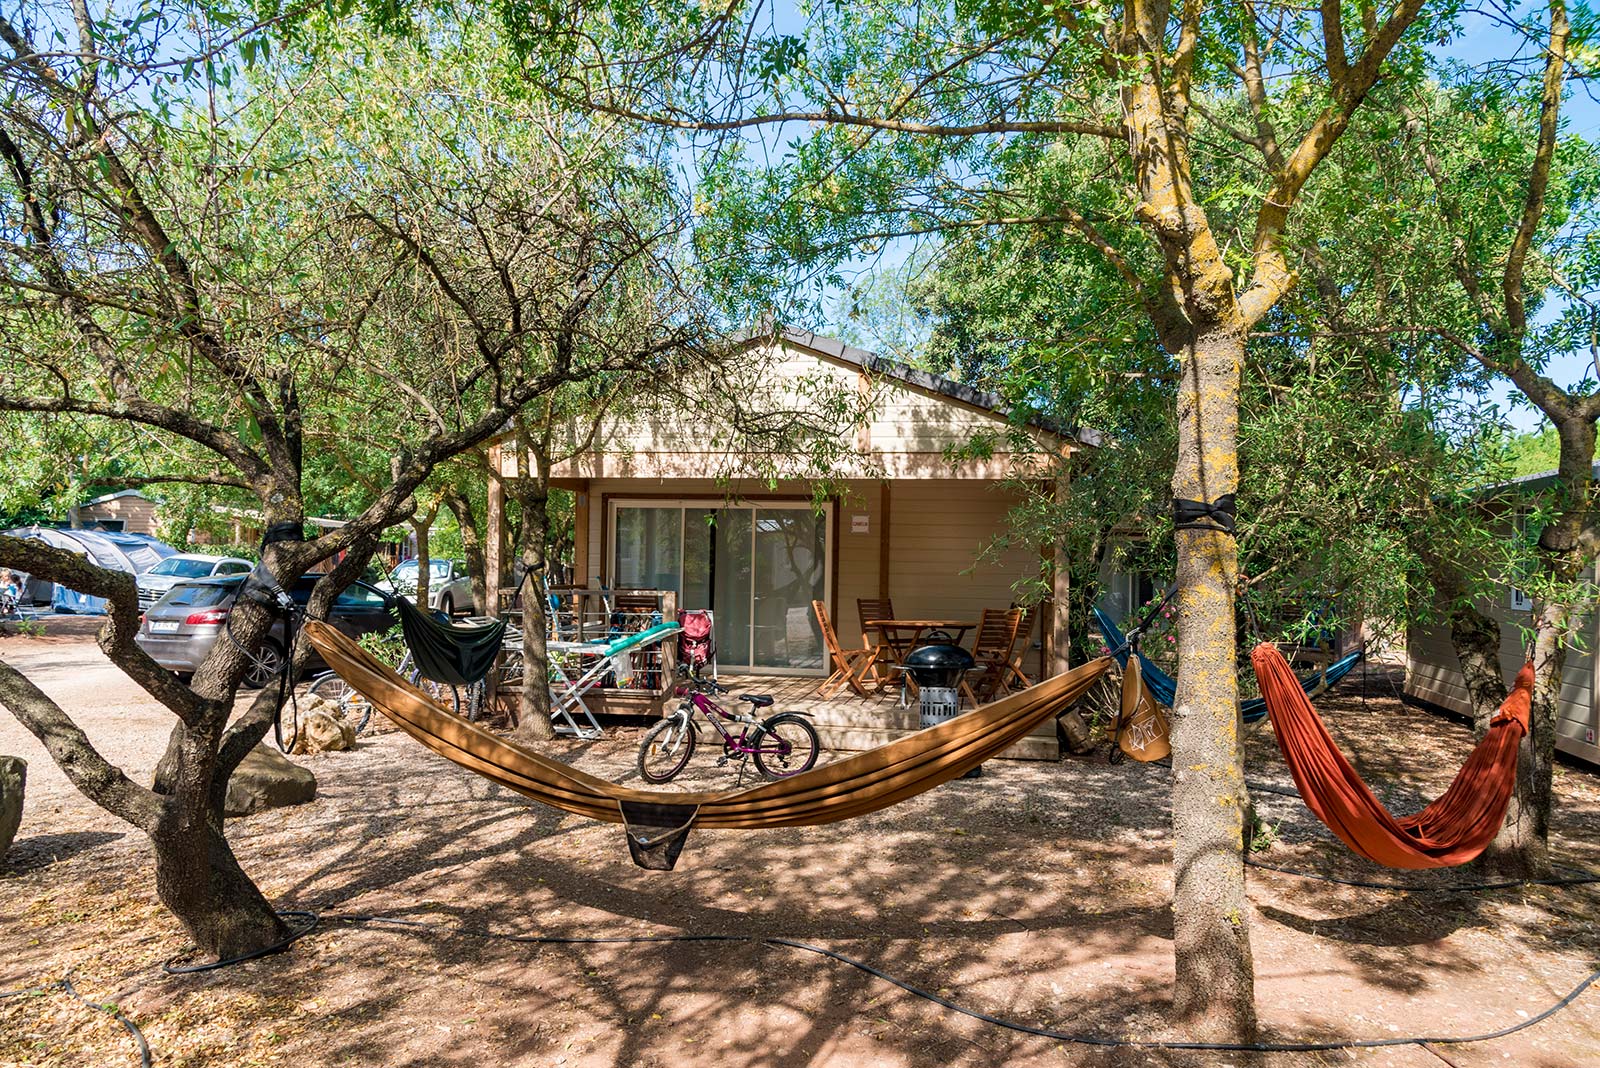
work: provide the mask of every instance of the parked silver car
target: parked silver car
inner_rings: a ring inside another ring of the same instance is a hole
[[[223,632],[245,577],[237,576],[189,581],[173,587],[145,612],[134,641],[161,666],[184,676],[198,670]],[[355,582],[338,595],[327,621],[351,637],[386,630],[394,624],[385,595],[366,583]],[[259,687],[278,675],[285,655],[283,622],[276,621],[267,635],[250,651],[253,663],[243,682],[246,687]],[[320,574],[306,574],[289,588],[290,595],[303,606]],[[313,653],[313,663],[320,663]]]
[[[135,578],[140,609],[146,609],[177,583],[205,578],[248,573],[255,565],[246,559],[191,553],[169,556]]]
[[[430,608],[451,615],[472,610],[473,603],[470,577],[464,560],[430,559],[429,594],[428,599]],[[400,563],[389,573],[387,581],[376,585],[391,592],[414,597],[417,589],[418,561],[414,558]]]

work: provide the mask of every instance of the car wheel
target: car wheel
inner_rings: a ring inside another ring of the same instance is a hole
[[[258,689],[266,685],[278,676],[284,666],[284,652],[282,647],[275,639],[265,638],[251,651],[249,664],[241,684],[244,688]]]
[[[454,616],[454,605],[452,595],[446,594],[440,598],[439,605],[439,610],[447,616]]]

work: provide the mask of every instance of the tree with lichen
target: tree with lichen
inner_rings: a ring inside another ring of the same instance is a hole
[[[1592,374],[1563,385],[1551,365],[1561,354],[1596,351],[1599,270],[1593,243],[1600,161],[1589,141],[1563,129],[1563,108],[1593,56],[1587,12],[1575,27],[1563,0],[1514,11],[1507,39],[1535,45],[1515,57],[1479,70],[1447,65],[1438,81],[1389,89],[1388,127],[1361,144],[1350,171],[1334,170],[1324,190],[1331,210],[1352,210],[1359,224],[1326,234],[1320,256],[1307,258],[1304,272],[1338,304],[1380,301],[1364,328],[1398,345],[1430,343],[1432,365],[1448,369],[1454,381],[1420,394],[1419,403],[1443,410],[1453,392],[1478,390],[1493,379],[1509,382],[1549,422],[1556,476],[1549,490],[1534,492],[1509,487],[1441,498],[1436,566],[1437,591],[1481,732],[1504,697],[1500,625],[1480,609],[1510,584],[1533,594],[1536,605],[1527,637],[1537,674],[1530,729],[1519,758],[1517,790],[1500,836],[1485,855],[1485,864],[1505,874],[1546,875],[1555,739],[1566,656],[1597,599],[1587,572],[1600,550],[1600,529],[1592,478],[1600,400]],[[1460,544],[1461,524],[1496,527],[1496,545]],[[1527,538],[1506,538],[1518,512],[1531,517]]]
[[[503,5],[504,18],[527,55],[522,74],[532,85],[610,115],[683,131],[703,146],[701,199],[709,206],[696,240],[722,254],[711,277],[730,298],[763,303],[800,262],[827,274],[844,258],[895,238],[919,238],[996,226],[1032,226],[1093,250],[1120,276],[1160,349],[1176,363],[1175,452],[1170,494],[1213,505],[1238,489],[1238,402],[1249,335],[1295,285],[1286,250],[1295,205],[1380,78],[1403,72],[1394,56],[1423,9],[1420,0],[1349,10],[1334,0],[1312,14],[1292,5],[1250,3],[1228,8],[1132,1],[1116,5],[1056,7],[997,4],[942,9],[875,3],[805,9],[795,33],[774,32],[764,15],[668,5],[597,2],[592,8]],[[1174,725],[1175,1018],[1198,1037],[1238,1038],[1254,1032],[1253,981],[1242,865],[1243,780],[1236,697],[1234,603],[1238,560],[1232,536],[1208,523],[1176,533],[1181,668]],[[1098,158],[1078,196],[1039,216],[1004,195],[1005,177],[1058,150]],[[1221,93],[1247,101],[1241,133],[1254,178],[1245,190],[1218,188],[1197,157],[1206,145],[1235,131],[1213,108]],[[756,133],[788,124],[811,127],[780,160],[755,162]],[[1221,194],[1241,200],[1242,238],[1217,229],[1210,204]]]

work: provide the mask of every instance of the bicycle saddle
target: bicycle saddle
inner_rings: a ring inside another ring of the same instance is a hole
[[[762,708],[771,706],[774,702],[774,698],[769,695],[739,694],[739,699],[751,703],[753,707]]]

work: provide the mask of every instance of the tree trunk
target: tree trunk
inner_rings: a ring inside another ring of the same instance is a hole
[[[216,775],[216,761],[225,715],[209,717],[199,730],[180,724],[175,730],[170,748],[176,755],[168,792],[150,836],[156,859],[156,890],[163,904],[179,919],[198,947],[222,960],[253,951],[281,940],[288,931],[250,877],[242,870],[225,837],[223,807],[228,777]]]
[[[248,875],[242,870],[221,828],[201,819],[197,826],[189,821],[187,812],[174,808],[151,837],[156,863],[156,890],[161,901],[180,921],[196,946],[222,960],[262,949],[286,938],[289,930]]]
[[[1490,722],[1506,696],[1506,685],[1500,661],[1501,628],[1498,622],[1473,607],[1460,605],[1451,611],[1448,622],[1451,642],[1461,668],[1471,707],[1475,740],[1487,735]]]
[[[1174,866],[1175,1014],[1193,1038],[1233,1040],[1255,1033],[1254,978],[1243,864],[1245,786],[1237,691],[1234,617],[1237,553],[1234,537],[1217,531],[1189,529],[1177,532],[1178,633],[1180,665],[1172,726]],[[1172,484],[1174,497],[1210,502],[1237,490],[1238,395],[1245,340],[1240,330],[1215,328],[1200,334],[1183,356],[1178,405],[1178,456]]]
[[[1554,746],[1567,645],[1576,625],[1572,603],[1592,604],[1592,592],[1572,593],[1590,559],[1585,555],[1584,532],[1589,523],[1597,429],[1590,418],[1558,405],[1546,408],[1557,431],[1559,443],[1558,473],[1552,517],[1540,533],[1537,556],[1556,599],[1541,605],[1533,620],[1535,680],[1529,731],[1520,748],[1515,792],[1499,835],[1482,857],[1482,866],[1496,873],[1525,878],[1549,874],[1548,839],[1553,793]]]
[[[456,487],[452,486],[445,490],[444,501],[456,519],[471,584],[475,615],[482,617],[490,614],[487,596],[487,560],[485,544],[470,498]]]
[[[432,522],[432,512],[426,516],[413,518],[410,522],[417,540],[416,562],[417,566],[417,578],[415,594],[415,602],[419,610],[427,612],[430,606],[429,601],[431,570],[429,551],[429,539]]]
[[[551,714],[551,699],[548,681],[548,651],[546,641],[546,612],[541,581],[546,565],[546,529],[548,492],[539,479],[518,480],[515,487],[522,515],[522,525],[519,549],[524,572],[521,588],[524,675],[518,710],[518,722],[514,735],[530,741],[547,741],[555,737]]]
[[[1519,747],[1516,784],[1501,830],[1480,858],[1479,866],[1492,875],[1516,878],[1542,877],[1549,874],[1548,838],[1553,796],[1554,745],[1568,626],[1565,609],[1557,605],[1545,605],[1536,619],[1537,636],[1534,650],[1535,684],[1530,717],[1530,730]]]

